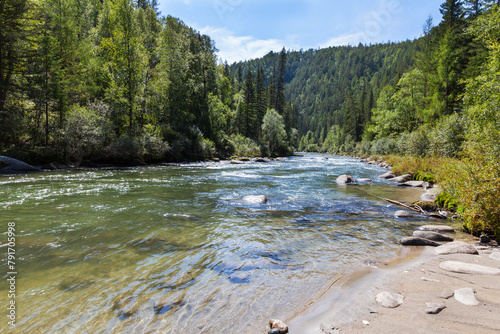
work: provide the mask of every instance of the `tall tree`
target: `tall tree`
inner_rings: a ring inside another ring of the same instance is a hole
[[[276,84],[276,110],[280,115],[285,116],[286,107],[285,86],[286,81],[287,53],[284,47],[280,54],[278,69]]]
[[[442,24],[449,28],[449,27],[453,27],[461,21],[464,17],[464,11],[463,4],[461,0],[447,0],[440,6],[440,11],[443,16]]]

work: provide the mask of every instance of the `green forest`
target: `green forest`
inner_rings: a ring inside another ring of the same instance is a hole
[[[276,63],[277,70],[271,80],[274,84],[269,88],[261,74],[246,73],[245,78],[233,76],[228,66],[217,61],[215,44],[210,38],[187,26],[177,18],[160,16],[156,0],[42,0],[1,0],[0,12],[0,148],[7,155],[36,163],[59,161],[77,165],[90,161],[127,164],[138,159],[144,162],[201,160],[218,156],[291,154],[289,139],[298,134],[284,117],[287,108],[284,96],[284,71],[286,53]]]
[[[398,156],[403,165],[394,170],[416,172],[415,176],[438,182],[446,191],[441,200],[444,205],[457,209],[465,219],[467,230],[500,235],[500,12],[498,0],[447,0],[440,5],[443,20],[435,24],[431,16],[423,25],[422,38],[400,42],[292,51],[271,52],[262,58],[230,65],[218,60],[214,41],[174,17],[160,15],[157,0],[0,0],[0,153],[36,164],[60,161],[75,165],[98,162],[129,164],[135,161],[150,162],[201,160],[234,156],[274,156],[291,154],[295,150],[366,156]]]

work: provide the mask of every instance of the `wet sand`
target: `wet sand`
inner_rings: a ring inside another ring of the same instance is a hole
[[[492,252],[500,252],[498,246],[481,247],[477,242],[472,244],[479,249],[479,255],[454,254],[450,255],[438,255],[433,247],[402,247],[401,256],[396,260],[385,265],[380,265],[376,268],[361,271],[335,281],[331,288],[315,302],[300,313],[288,321],[291,334],[382,333],[431,333],[435,334],[462,333],[500,333],[500,276],[472,275],[449,272],[440,268],[439,264],[444,261],[458,261],[483,265],[500,269],[500,261],[488,258]],[[473,288],[480,303],[476,306],[467,306],[462,304],[453,297],[446,299],[442,295],[463,288]],[[384,291],[404,295],[404,303],[395,309],[385,308],[376,303],[375,296]],[[428,302],[443,303],[447,307],[438,314],[426,314],[426,306]]]

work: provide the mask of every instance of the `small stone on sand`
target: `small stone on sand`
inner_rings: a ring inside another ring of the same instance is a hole
[[[472,306],[474,306],[479,305],[479,301],[476,299],[475,294],[475,290],[474,290],[470,288],[463,288],[465,289],[461,289],[455,290],[454,295],[456,300],[465,305]]]
[[[376,302],[380,305],[386,308],[395,308],[403,304],[404,298],[404,296],[397,294],[392,293],[385,291],[387,292],[382,292],[377,295],[376,298]]]
[[[426,304],[426,313],[429,314],[437,314],[447,307],[442,303],[438,303],[428,302]]]

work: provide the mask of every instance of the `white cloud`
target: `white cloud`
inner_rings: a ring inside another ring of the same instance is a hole
[[[217,49],[219,49],[218,56],[229,63],[253,59],[262,57],[271,51],[279,52],[286,44],[284,41],[277,39],[269,39],[265,40],[259,39],[249,36],[237,36],[232,32],[224,28],[216,28],[208,26],[198,30],[203,34],[210,36],[215,41]]]
[[[360,43],[358,42],[363,42],[364,44],[364,33],[352,33],[354,34],[349,34],[336,37],[330,39],[326,42],[321,44],[320,46],[321,48],[325,48],[333,46],[344,46],[349,45],[356,46]]]

